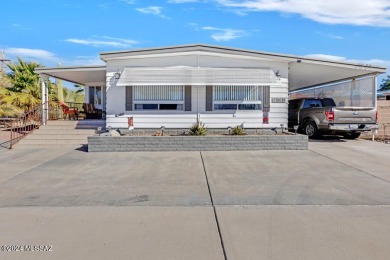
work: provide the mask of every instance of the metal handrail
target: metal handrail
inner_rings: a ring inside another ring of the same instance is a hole
[[[43,118],[42,114],[47,104],[40,104],[15,118],[15,120],[11,122],[10,131],[10,140],[9,149],[12,149],[13,145],[15,144],[41,126],[43,122]]]
[[[46,103],[37,105],[32,109],[11,120],[9,120],[9,129],[10,133],[9,144],[9,149],[12,149],[13,145],[18,142],[36,129],[37,129],[42,125],[47,123],[47,120],[52,120],[65,119],[63,111],[61,107],[57,101],[49,101]],[[83,103],[66,102],[70,108],[77,108],[80,112],[83,108]]]

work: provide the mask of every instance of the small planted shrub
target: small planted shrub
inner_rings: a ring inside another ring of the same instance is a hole
[[[151,135],[154,136],[162,136],[162,132],[158,131],[153,134]]]
[[[190,127],[190,130],[189,134],[192,135],[199,136],[203,136],[207,135],[207,128],[206,128],[204,123],[200,122],[198,122],[194,124]]]
[[[242,127],[238,126],[237,126],[233,128],[232,131],[232,135],[246,135],[245,131]]]

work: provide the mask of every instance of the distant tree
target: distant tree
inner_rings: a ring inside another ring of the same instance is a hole
[[[386,79],[383,79],[381,84],[379,88],[380,91],[389,90],[390,90],[390,75],[388,75]]]
[[[10,88],[12,86],[10,80],[4,75],[0,73],[0,88]]]
[[[84,93],[84,86],[82,86],[77,84],[73,86],[76,88],[74,90],[66,88],[63,89],[65,100],[67,102],[80,103],[84,103],[85,96]]]

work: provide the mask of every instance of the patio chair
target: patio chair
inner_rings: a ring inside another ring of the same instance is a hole
[[[74,107],[72,108],[70,107],[65,103],[61,101],[58,102],[62,109],[64,115],[69,119],[72,117],[76,120],[78,120],[78,113],[79,115],[78,109]]]
[[[94,105],[95,104],[89,103],[84,103],[83,105],[83,109],[86,116],[86,119],[98,119],[99,117],[99,109],[96,109]]]

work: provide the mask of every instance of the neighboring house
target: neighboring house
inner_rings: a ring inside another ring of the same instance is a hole
[[[378,91],[377,96],[378,100],[390,100],[390,90],[386,90],[382,91]]]
[[[86,103],[94,103],[96,107],[106,112],[106,125],[115,128],[128,128],[128,118],[133,117],[134,128],[187,128],[198,120],[204,122],[208,128],[224,128],[240,125],[246,128],[267,128],[287,126],[288,112],[288,96],[291,91],[339,81],[352,80],[364,77],[368,78],[369,90],[373,98],[376,94],[376,75],[385,72],[387,68],[288,55],[207,45],[185,45],[177,46],[101,53],[100,58],[105,62],[104,66],[46,68],[36,69],[44,77],[54,77],[84,85],[86,92]]]

